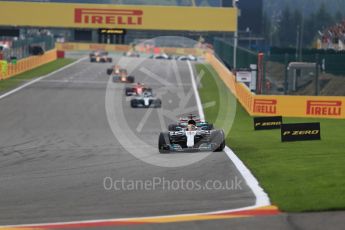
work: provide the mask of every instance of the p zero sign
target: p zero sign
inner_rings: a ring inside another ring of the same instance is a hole
[[[281,138],[282,142],[298,141],[315,140],[320,140],[321,138],[321,134],[320,123],[297,123],[295,124],[282,124],[281,129]]]
[[[62,3],[40,2],[20,2],[0,1],[0,25],[43,27],[76,28],[106,28],[129,29],[152,30],[208,31],[216,31],[233,32],[237,30],[237,12],[236,8],[198,7],[157,6],[144,6],[101,4],[84,4]]]
[[[281,128],[282,120],[282,116],[273,116],[269,117],[254,117],[254,130],[264,130],[279,129]]]

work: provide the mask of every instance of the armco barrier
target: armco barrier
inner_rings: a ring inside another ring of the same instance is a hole
[[[55,49],[45,52],[45,54],[38,56],[30,56],[30,57],[19,60],[16,64],[12,64],[12,63],[7,64],[7,68],[6,71],[0,71],[0,80],[8,79],[9,78],[14,76],[32,69],[45,64],[53,61],[57,59],[57,54],[56,49]]]
[[[125,52],[129,50],[130,48],[130,46],[126,45],[117,45],[107,44],[87,43],[56,43],[55,45],[57,50],[62,51],[85,51],[102,50],[112,52]]]
[[[211,64],[221,78],[249,114],[253,116],[270,116],[274,115],[288,117],[297,117],[320,118],[332,118],[345,119],[345,97],[333,96],[306,96],[264,95],[256,95],[249,90],[243,83],[238,83],[235,81],[235,77],[213,54],[207,53],[205,56],[206,61]]]
[[[242,105],[246,110],[247,112],[251,114],[251,111],[253,99],[255,95],[251,93],[249,89],[242,83],[237,83],[233,74],[212,54],[208,53],[206,53],[205,57],[206,61],[210,63],[224,82],[230,90],[236,97]]]

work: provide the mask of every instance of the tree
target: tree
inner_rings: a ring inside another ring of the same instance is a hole
[[[316,16],[313,12],[305,21],[304,27],[307,28],[304,30],[303,43],[306,47],[307,46],[311,44],[315,37],[318,32],[317,26],[316,23]]]
[[[337,22],[341,22],[343,19],[343,15],[341,11],[339,9],[335,15],[335,21]]]
[[[270,41],[270,34],[272,30],[272,24],[271,19],[265,11],[263,14],[263,26],[264,36],[266,41]]]
[[[290,32],[288,32],[292,30],[290,30],[291,24],[291,16],[290,7],[287,5],[284,9],[282,15],[280,23],[279,32],[279,38],[282,46],[288,46],[289,44]]]
[[[279,36],[281,43],[282,46],[294,46],[296,42],[296,36],[297,30],[301,29],[302,16],[301,11],[300,13],[299,9],[295,9],[292,14],[289,6],[286,6],[283,11],[279,30]]]
[[[334,21],[332,17],[329,13],[324,2],[323,2],[318,10],[316,14],[316,25],[319,30],[322,30],[328,27],[334,23]]]

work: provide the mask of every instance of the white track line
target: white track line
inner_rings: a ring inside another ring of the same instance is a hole
[[[271,205],[268,195],[264,192],[263,188],[260,187],[259,183],[252,173],[236,155],[227,145],[224,151],[226,154],[234,164],[238,171],[240,172],[247,184],[254,194],[256,198],[256,200],[255,204],[252,208]],[[198,108],[201,120],[205,118],[204,114],[203,109],[197,87],[196,83],[193,69],[191,64],[188,60],[188,65],[190,72],[191,79],[195,95]]]
[[[37,78],[16,88],[8,92],[1,95],[0,96],[0,100],[13,94],[33,84],[51,76],[72,66],[77,64],[86,59],[88,57],[84,57],[74,62],[59,69],[48,74]]]
[[[201,120],[205,120],[205,117],[202,104],[201,101],[197,86],[195,78],[193,69],[191,64],[190,61],[187,61],[190,73],[191,80],[197,105],[199,114]]]
[[[227,145],[224,150],[224,151],[230,159],[234,164],[245,180],[247,184],[253,192],[256,198],[255,208],[256,207],[267,206],[271,205],[269,198],[267,194],[260,186],[258,181],[257,180],[251,172],[237,156]]]

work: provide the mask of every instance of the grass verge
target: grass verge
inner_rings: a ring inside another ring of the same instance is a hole
[[[10,78],[5,80],[1,80],[0,83],[0,93],[2,93],[10,90],[17,87],[18,86],[29,80],[43,76],[61,68],[75,61],[74,59],[58,59],[54,61],[41,66],[23,73]]]
[[[323,119],[284,118],[284,122],[288,123],[299,122],[320,122],[321,126],[322,140],[301,142],[283,143],[280,140],[280,130],[266,131],[253,131],[253,119],[243,108],[238,102],[237,105],[235,119],[231,130],[226,139],[227,144],[241,159],[257,178],[264,189],[269,195],[271,202],[279,207],[282,211],[291,212],[341,210],[345,210],[345,120]],[[199,90],[201,99],[204,104],[211,101],[216,101],[216,108],[205,108],[205,116],[210,122],[214,122],[218,114],[227,109],[230,105],[221,101],[220,98],[224,96],[234,97],[228,89],[225,93],[223,88],[226,87],[211,66],[200,64],[196,66],[197,72],[203,71],[204,75],[201,81],[203,87]],[[227,121],[226,116],[223,122],[215,125],[218,127],[223,127]],[[219,90],[219,86],[224,87]]]

